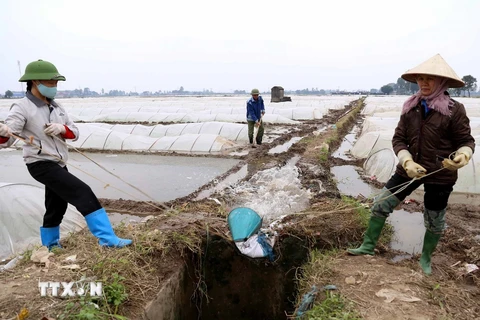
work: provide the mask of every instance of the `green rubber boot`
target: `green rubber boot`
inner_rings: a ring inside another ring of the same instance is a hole
[[[386,218],[377,217],[373,215],[370,219],[368,228],[365,234],[363,243],[359,248],[353,249],[347,249],[347,253],[354,255],[374,255],[374,249],[380,236],[382,230],[386,220]]]
[[[365,234],[363,243],[358,249],[347,249],[347,252],[353,255],[374,255],[374,250],[386,220],[389,215],[401,201],[387,189],[384,187],[381,193],[377,196],[371,209],[372,215],[369,222],[368,228]]]
[[[421,258],[420,259],[420,263],[421,267],[426,275],[431,275],[432,271],[431,266],[431,258],[432,254],[436,247],[442,235],[438,234],[434,234],[428,230],[426,230],[424,238],[424,240]]]

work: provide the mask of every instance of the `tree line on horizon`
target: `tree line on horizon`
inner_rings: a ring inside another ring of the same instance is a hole
[[[408,82],[401,78],[398,78],[396,83],[390,83],[381,87],[380,90],[383,93],[388,95],[393,92],[398,95],[413,94],[419,90],[418,84],[414,83]],[[468,93],[468,97],[470,97],[470,93],[477,91],[477,79],[471,75],[467,75],[462,78],[462,80],[465,84],[465,86],[461,88],[452,88],[447,91],[451,94],[458,97],[463,94],[465,97],[465,92]]]
[[[59,91],[58,97],[66,98],[73,97],[95,97],[106,96],[110,97],[127,96],[150,96],[173,95],[206,95],[225,94],[225,92],[216,92],[206,89],[202,91],[186,91],[182,85],[178,90],[166,91],[159,90],[155,92],[148,91],[144,91],[140,93],[132,91],[128,92],[121,90],[112,90],[105,92],[103,88],[100,94],[87,88],[82,89],[66,90]],[[404,95],[413,94],[419,90],[418,84],[408,82],[401,78],[398,78],[396,83],[390,83],[383,86],[379,89],[371,89],[367,91],[362,90],[352,91],[328,90],[315,88],[308,88],[297,90],[285,90],[285,94],[308,95],[343,94],[377,94],[382,93],[388,95],[392,93],[399,95]],[[466,75],[461,79],[465,82],[465,86],[461,88],[453,88],[448,90],[451,95],[459,96],[468,92],[468,97],[470,97],[470,93],[477,91],[477,79],[470,75]],[[8,89],[2,97],[8,99],[14,97],[14,92]],[[243,94],[247,95],[250,91],[242,90],[234,90],[232,94]],[[262,92],[267,95],[270,92]]]

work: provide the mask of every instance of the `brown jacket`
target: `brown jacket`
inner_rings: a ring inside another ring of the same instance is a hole
[[[475,141],[471,134],[470,121],[466,114],[465,107],[460,103],[452,99],[455,103],[451,110],[451,116],[444,115],[434,110],[430,110],[425,119],[423,108],[420,104],[413,108],[405,114],[401,115],[400,120],[396,128],[392,142],[395,155],[401,150],[406,149],[412,154],[413,160],[422,166],[427,170],[427,174],[442,168],[442,161],[459,148],[463,146],[468,146],[474,151],[475,145]],[[436,184],[454,184],[457,179],[457,171],[452,171],[445,169],[422,179],[422,182]],[[408,176],[400,163],[395,172],[407,178]]]

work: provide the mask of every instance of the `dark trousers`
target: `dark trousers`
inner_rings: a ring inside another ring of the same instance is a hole
[[[69,172],[66,166],[62,167],[57,163],[50,161],[38,161],[27,165],[28,171],[35,180],[45,185],[45,204],[46,210],[43,222],[43,227],[47,228],[59,226],[67,209],[68,203],[72,204],[84,216],[85,216],[101,208],[99,201],[89,186]]]
[[[248,125],[248,133],[249,141],[252,145],[253,141],[253,137],[254,133],[255,123],[254,121],[247,121]],[[261,120],[256,139],[257,144],[261,144],[264,132],[263,120],[262,122]]]
[[[447,206],[449,197],[453,189],[454,184],[444,184],[440,185],[438,184],[424,183],[424,205],[426,209],[436,211],[444,210]],[[389,189],[393,194],[402,187],[396,187],[399,185],[407,182],[412,179],[402,177],[400,174],[395,173],[386,184],[385,188]],[[400,200],[402,201],[415,190],[423,183],[421,179],[413,182],[404,190],[394,195]]]

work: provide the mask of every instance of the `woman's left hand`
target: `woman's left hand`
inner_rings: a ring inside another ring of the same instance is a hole
[[[460,153],[455,156],[453,160],[447,159],[445,159],[442,163],[444,168],[453,171],[457,170],[467,165],[469,161],[467,155],[463,154],[464,153]]]
[[[55,136],[61,134],[65,134],[66,130],[64,125],[63,124],[55,123],[49,123],[44,131],[45,134]]]

